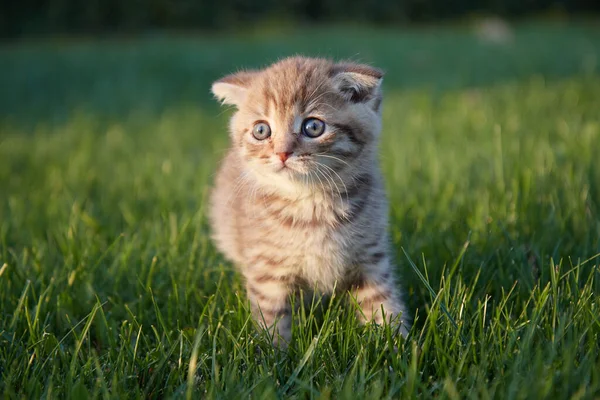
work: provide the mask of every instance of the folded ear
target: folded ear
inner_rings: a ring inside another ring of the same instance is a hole
[[[226,76],[214,82],[211,89],[216,98],[223,104],[238,106],[243,102],[247,94],[248,87],[250,86],[251,82],[258,73],[254,71],[240,71],[240,72]]]
[[[356,103],[362,103],[380,97],[380,87],[384,73],[379,69],[366,65],[351,63],[339,63],[334,66],[332,70],[332,76],[334,87],[341,92],[344,97],[349,101]]]

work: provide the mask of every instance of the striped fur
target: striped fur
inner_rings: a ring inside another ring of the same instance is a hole
[[[215,242],[221,251],[238,266],[247,283],[247,293],[258,321],[273,332],[276,343],[288,343],[291,335],[289,295],[301,285],[327,294],[335,289],[351,291],[361,306],[360,320],[383,323],[382,307],[406,335],[408,314],[394,280],[387,228],[387,202],[377,158],[377,151],[381,122],[380,108],[382,72],[372,67],[349,63],[334,63],[328,60],[296,57],[283,60],[263,70],[241,72],[216,81],[212,91],[222,102],[236,106],[237,110],[230,122],[231,147],[220,167],[211,198],[211,219]],[[326,123],[325,133],[316,139],[301,135],[301,123],[307,117],[317,117]],[[252,128],[257,121],[269,123],[272,136],[262,142],[253,137]],[[292,153],[284,163],[276,153]]]

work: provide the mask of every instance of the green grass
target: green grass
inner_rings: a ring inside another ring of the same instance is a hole
[[[333,28],[240,37],[153,36],[139,39],[25,42],[1,45],[0,51],[0,392],[7,398],[164,397],[343,398],[597,398],[600,394],[600,268],[600,187],[600,26],[526,24],[518,26],[514,43],[503,46],[482,43],[465,28],[402,31]],[[257,331],[250,319],[240,279],[209,241],[205,204],[214,169],[227,144],[226,123],[231,112],[219,110],[207,93],[211,80],[242,66],[264,65],[284,55],[301,52],[369,61],[386,69],[382,161],[391,199],[391,231],[404,287],[417,320],[408,340],[393,342],[388,329],[356,324],[351,306],[337,297],[329,307],[300,310],[295,318],[293,343],[286,352],[273,350],[266,335]],[[429,282],[431,293],[416,270]]]

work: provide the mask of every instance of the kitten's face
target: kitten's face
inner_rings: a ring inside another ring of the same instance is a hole
[[[382,73],[371,67],[353,64],[335,64],[326,60],[301,58],[290,58],[277,63],[262,71],[243,72],[225,77],[213,85],[214,94],[225,103],[235,105],[238,109],[231,122],[231,132],[233,144],[248,169],[254,172],[257,178],[272,185],[299,184],[329,186],[329,181],[344,175],[344,171],[352,167],[361,169],[361,165],[376,146],[380,128],[381,81]]]

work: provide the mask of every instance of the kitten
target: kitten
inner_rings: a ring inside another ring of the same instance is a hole
[[[377,159],[378,141],[381,128],[382,72],[369,66],[350,63],[334,63],[329,60],[295,57],[282,60],[263,70],[239,72],[216,81],[211,90],[220,101],[238,108],[230,122],[231,147],[220,167],[211,199],[211,222],[217,247],[239,267],[246,280],[247,293],[256,319],[266,328],[271,329],[276,343],[283,339],[287,344],[291,337],[291,310],[288,299],[294,289],[302,285],[327,294],[335,289],[351,290],[361,307],[359,319],[383,323],[382,309],[406,336],[408,313],[393,278],[393,269],[387,229],[387,201]]]

